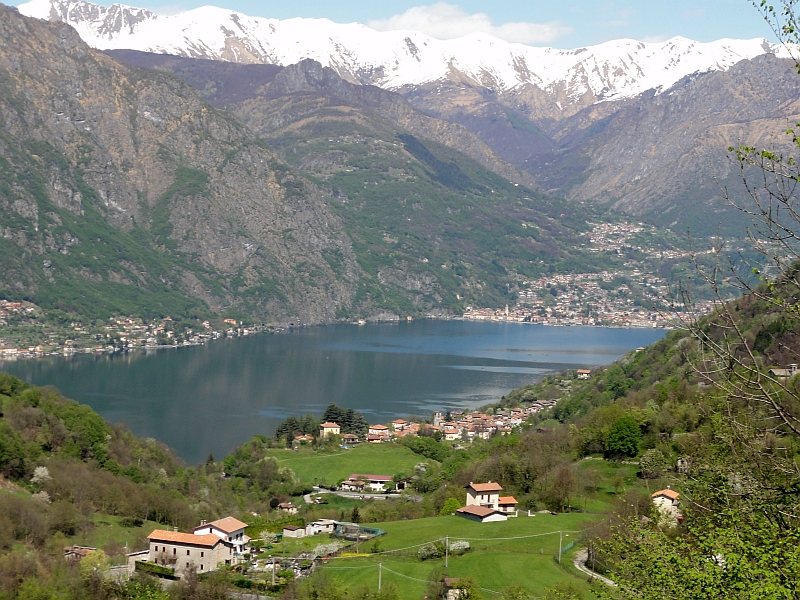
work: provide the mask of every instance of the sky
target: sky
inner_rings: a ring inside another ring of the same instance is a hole
[[[622,38],[631,38],[644,41],[662,41],[677,35],[704,42],[725,38],[749,39],[763,36],[774,41],[774,35],[749,0],[572,0],[568,2],[549,0],[451,0],[445,2],[422,2],[418,0],[305,0],[172,0],[125,0],[125,4],[148,8],[162,14],[171,14],[208,4],[239,11],[247,15],[283,19],[295,17],[327,18],[338,23],[359,22],[379,30],[404,29],[417,30],[440,39],[449,39],[477,31],[491,34],[507,41],[539,46],[551,46],[559,48],[576,48]],[[98,0],[98,4],[109,5],[113,2]]]

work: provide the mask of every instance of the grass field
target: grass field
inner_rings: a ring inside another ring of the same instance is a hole
[[[407,448],[398,444],[386,443],[388,444],[360,444],[348,450],[339,449],[332,453],[303,449],[297,451],[276,449],[270,451],[271,455],[277,458],[281,466],[290,467],[303,482],[314,484],[334,484],[354,473],[387,475],[392,476],[398,474],[412,474],[414,465],[420,462],[430,462],[430,460],[417,455]]]
[[[559,548],[559,530],[563,545],[580,538],[582,526],[590,517],[574,514],[523,516],[503,522],[481,524],[453,516],[374,524],[388,532],[380,541],[383,553],[361,557],[347,556],[329,561],[323,571],[347,584],[351,590],[367,585],[374,590],[377,586],[379,563],[381,563],[383,585],[392,582],[397,586],[401,598],[416,599],[424,595],[429,576],[433,573],[446,573],[450,577],[472,577],[483,590],[483,598],[490,598],[513,583],[521,584],[532,596],[541,596],[546,588],[568,581],[589,593],[590,588],[583,577],[577,577],[554,560]],[[416,557],[417,548],[407,547],[446,538],[453,540],[469,540],[472,549],[463,556],[450,557],[445,571],[445,559],[421,560]],[[562,562],[569,563],[572,551],[562,557]],[[362,545],[362,552],[371,550],[371,542]]]
[[[95,514],[92,518],[92,527],[80,535],[67,539],[67,543],[93,547],[110,550],[116,548],[118,552],[123,550],[127,545],[127,551],[132,552],[148,548],[146,536],[156,529],[168,529],[165,525],[150,521],[145,521],[141,527],[124,527],[120,524],[122,519],[116,516],[101,514]]]

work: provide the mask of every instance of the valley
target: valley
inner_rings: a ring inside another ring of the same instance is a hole
[[[800,103],[800,38],[793,0],[754,4],[775,39],[687,40],[677,20],[644,41],[608,37],[651,8],[613,15],[608,7],[563,7],[570,23],[505,22],[449,4],[412,7],[402,14],[344,24],[321,18],[262,19],[224,8],[104,6],[83,0],[30,0],[15,8],[0,4],[0,600],[442,600],[796,599],[800,569],[800,255],[797,198]],[[597,44],[567,49],[515,43],[582,26],[577,13],[592,23]],[[711,25],[700,2],[673,17]]]

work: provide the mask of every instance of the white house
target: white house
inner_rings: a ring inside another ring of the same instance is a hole
[[[466,506],[478,506],[490,508],[494,510],[499,510],[499,493],[503,489],[498,483],[489,482],[485,483],[470,483],[466,488]]]
[[[386,492],[387,486],[391,484],[393,477],[386,475],[360,474],[351,474],[347,480],[341,484],[344,489],[346,485],[357,489],[359,481],[364,483],[363,487],[369,486],[369,491],[376,492]]]
[[[283,503],[279,503],[277,507],[279,511],[287,513],[293,515],[298,514],[299,510],[297,506],[294,505],[290,502],[285,502]]]
[[[652,501],[659,514],[659,524],[675,527],[682,518],[680,510],[680,494],[672,489],[668,488],[655,492],[651,495]]]
[[[370,425],[368,431],[368,435],[375,435],[384,437],[389,435],[390,431],[388,427],[384,425],[380,424]]]
[[[336,521],[331,519],[319,519],[306,525],[306,535],[309,536],[328,533],[333,533],[335,529]]]
[[[250,540],[245,534],[246,524],[230,516],[208,523],[201,521],[201,525],[193,530],[194,535],[214,534],[233,548],[234,553],[243,554],[247,549],[247,545]]]
[[[577,372],[577,378],[580,379],[589,379],[591,375],[591,370],[582,369],[578,369]]]
[[[284,526],[282,531],[283,537],[288,538],[300,538],[305,537],[306,533],[306,529],[297,526],[291,525]]]
[[[512,496],[507,496],[503,497],[499,497],[498,502],[498,510],[506,514],[516,513],[516,507],[518,503],[516,499]]]
[[[340,435],[341,431],[340,427],[337,423],[333,422],[325,422],[320,425],[320,437],[324,438],[329,436],[336,435]]]
[[[444,436],[445,441],[455,441],[461,439],[461,433],[459,429],[455,427],[451,427],[445,426],[443,430]]]
[[[476,505],[471,505],[460,508],[456,511],[456,515],[481,523],[491,522],[506,521],[507,517],[504,513],[487,507]]]

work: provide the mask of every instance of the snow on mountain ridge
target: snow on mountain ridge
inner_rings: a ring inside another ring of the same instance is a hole
[[[66,22],[73,26],[88,44],[99,49],[130,49],[228,61],[288,65],[309,57],[331,67],[348,80],[395,90],[408,86],[419,86],[448,79],[463,80],[504,93],[530,84],[549,92],[560,90],[573,101],[589,93],[599,101],[634,97],[649,89],[664,91],[689,74],[728,69],[734,64],[767,53],[785,54],[785,50],[762,39],[744,40],[721,40],[705,44],[677,36],[663,43],[648,43],[631,40],[617,40],[585,48],[563,50],[512,44],[480,32],[445,42],[411,30],[379,32],[357,23],[339,24],[326,19],[297,18],[282,20],[253,17],[210,5],[171,16],[161,16],[146,10],[116,4],[107,8],[82,0],[33,0],[17,8],[27,16]]]

